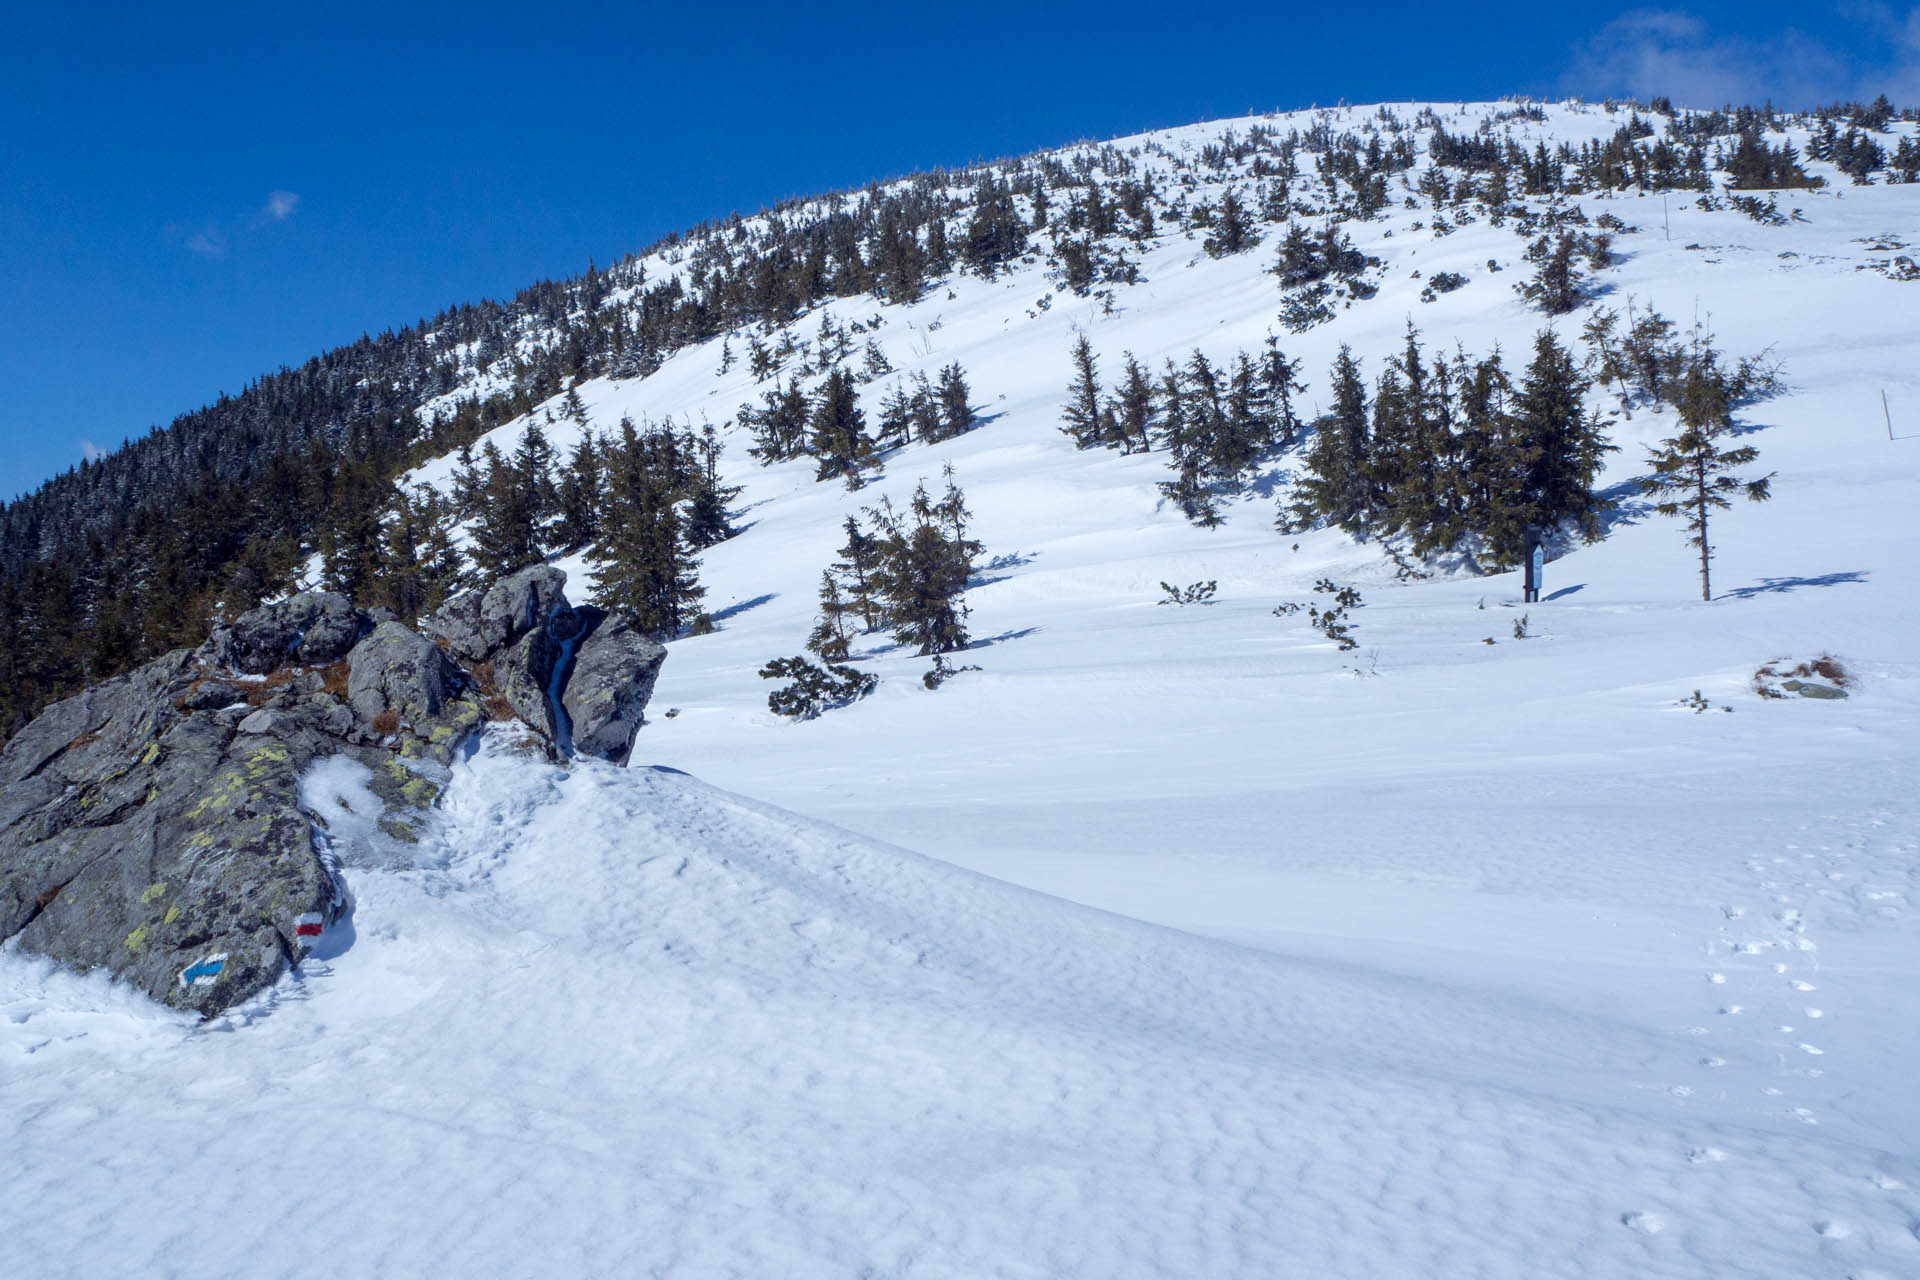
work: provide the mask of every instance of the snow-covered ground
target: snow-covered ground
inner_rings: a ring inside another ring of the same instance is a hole
[[[989,421],[947,445],[903,449],[862,492],[812,482],[810,464],[756,468],[728,435],[744,533],[703,557],[717,633],[674,643],[631,769],[538,766],[492,742],[459,768],[431,857],[417,870],[352,869],[353,931],[257,1007],[200,1027],[107,986],[0,953],[0,1274],[1164,1276],[1910,1276],[1920,1274],[1920,914],[1920,516],[1920,287],[1868,270],[1874,237],[1920,238],[1920,185],[1795,193],[1804,220],[1778,229],[1652,197],[1581,201],[1627,222],[1601,301],[1707,319],[1729,353],[1775,348],[1790,390],[1743,413],[1776,497],[1716,519],[1715,602],[1705,605],[1677,525],[1628,505],[1605,538],[1549,564],[1545,602],[1521,606],[1515,576],[1398,581],[1380,551],[1333,532],[1274,533],[1286,461],[1209,532],[1156,502],[1166,457],[1076,453],[1057,429],[1074,327],[1087,331],[1112,382],[1122,355],[1224,358],[1277,332],[1318,393],[1341,341],[1377,371],[1412,316],[1431,346],[1524,355],[1542,321],[1512,294],[1524,241],[1482,220],[1435,240],[1406,208],[1349,230],[1385,267],[1381,296],[1302,336],[1275,330],[1269,249],[1215,262],[1178,233],[1156,241],[1110,315],[1047,284],[1038,264],[990,283],[962,276],[909,307],[835,303],[841,320],[884,315],[877,339],[903,373],[960,360]],[[969,596],[978,667],[928,693],[919,660],[869,637],[856,657],[884,681],[871,699],[797,726],[767,713],[760,664],[799,651],[845,516],[953,465],[990,563]],[[717,377],[718,345],[681,352],[652,378],[580,388],[596,426],[639,415],[722,422],[759,391],[741,367]],[[1761,700],[1749,685],[1761,663],[1835,653],[1858,679],[1848,701]],[[1361,589],[1352,653],[1272,610],[1326,576]],[[1607,483],[1628,482],[1673,419],[1643,408],[1617,427]],[[1605,137],[1617,118],[1557,109],[1538,133]],[[1217,604],[1161,608],[1159,585],[1212,579]],[[1466,273],[1469,286],[1422,305],[1413,269]],[[1217,126],[1166,135],[1198,147]]]

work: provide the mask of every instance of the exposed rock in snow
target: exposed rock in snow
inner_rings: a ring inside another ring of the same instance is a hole
[[[345,597],[328,592],[308,592],[250,611],[229,624],[217,627],[195,655],[209,666],[227,668],[241,674],[267,674],[292,664],[321,667],[344,658],[372,624],[367,615],[354,609]]]
[[[77,970],[103,968],[166,1004],[209,1015],[272,985],[339,918],[347,898],[330,859],[362,857],[354,842],[382,841],[381,865],[392,863],[389,847],[416,841],[456,751],[490,713],[481,688],[429,639],[394,621],[378,623],[336,595],[314,593],[261,607],[223,627],[197,651],[182,650],[51,707],[8,743],[0,757],[0,935]],[[502,692],[551,749],[566,742],[552,721],[570,671],[555,665],[585,621],[595,629],[587,680],[576,699],[592,754],[624,762],[665,652],[601,613],[576,618],[561,590],[565,574],[542,566],[449,605],[460,651],[492,663]],[[309,768],[339,756],[354,764],[359,802],[330,807],[301,792]]]
[[[641,635],[627,620],[590,607],[576,611],[581,625],[562,699],[563,710],[570,720],[573,747],[577,754],[595,756],[625,765],[666,654],[665,648]]]
[[[483,591],[469,592],[453,600],[432,616],[422,620],[421,628],[427,635],[441,641],[454,658],[470,662],[485,661],[547,621],[556,607],[564,607],[565,572],[547,565],[538,565],[519,571],[497,581]]]
[[[437,716],[458,676],[456,668],[430,640],[396,622],[383,622],[352,651],[347,689],[348,701],[356,714],[369,722],[387,709],[408,718]]]

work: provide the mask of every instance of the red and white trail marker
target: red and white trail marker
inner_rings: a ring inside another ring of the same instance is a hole
[[[324,919],[320,913],[305,913],[296,917],[294,931],[296,945],[303,951],[311,949],[318,941],[323,931]]]

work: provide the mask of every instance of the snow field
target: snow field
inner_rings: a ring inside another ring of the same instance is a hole
[[[1842,1228],[1850,1255],[1909,1265],[1920,1253],[1900,1208],[1912,1168],[1817,1132],[1783,1133],[1678,1116],[1669,1098],[1616,1088],[1664,1047],[1642,1027],[1506,1000],[1415,977],[1208,941],[1064,904],[729,795],[667,770],[541,766],[493,742],[458,769],[441,837],[455,857],[443,871],[355,870],[357,937],[254,1010],[207,1026],[120,1008],[100,983],[6,967],[8,1093],[22,1130],[9,1191],[39,1209],[6,1237],[9,1274],[82,1275],[119,1263],[157,1274],[281,1273],[922,1274],[1814,1274]]]

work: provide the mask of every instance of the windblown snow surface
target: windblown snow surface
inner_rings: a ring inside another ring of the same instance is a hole
[[[808,465],[756,468],[728,433],[744,532],[703,557],[716,634],[674,642],[631,768],[538,763],[496,730],[461,765],[416,866],[350,865],[352,921],[272,994],[204,1026],[13,952],[0,954],[0,1275],[1901,1277],[1920,1275],[1920,797],[1917,487],[1920,437],[1920,287],[1863,268],[1920,229],[1920,187],[1849,187],[1841,177],[1781,228],[1671,203],[1668,240],[1659,196],[1584,202],[1636,226],[1596,284],[1689,323],[1698,312],[1733,354],[1775,345],[1790,389],[1742,414],[1776,497],[1716,519],[1716,600],[1701,604],[1690,550],[1628,492],[1604,540],[1559,553],[1540,604],[1521,605],[1515,576],[1398,580],[1380,549],[1333,532],[1275,533],[1288,458],[1206,532],[1156,502],[1166,457],[1075,453],[1057,428],[1073,325],[1088,331],[1110,382],[1126,349],[1147,360],[1256,347],[1275,323],[1268,249],[1216,263],[1178,232],[1152,243],[1112,312],[1051,292],[1038,264],[991,282],[961,277],[886,315],[878,338],[903,372],[961,360],[989,421],[953,442],[898,451],[866,491],[813,483]],[[883,679],[873,698],[798,726],[767,714],[760,664],[799,651],[842,518],[953,463],[990,564],[969,594],[978,670],[924,691],[925,662],[869,636],[855,658]],[[1386,265],[1381,296],[1284,345],[1318,389],[1343,340],[1376,372],[1411,314],[1431,345],[1524,356],[1542,319],[1511,294],[1523,241],[1481,221],[1436,240],[1399,208],[1350,232]],[[651,378],[581,387],[596,427],[633,415],[723,419],[759,390],[713,346],[682,352]],[[1857,678],[1847,701],[1761,700],[1750,681],[1760,663],[1834,653]],[[1351,654],[1274,608],[1326,576],[1361,588]],[[1630,482],[1673,417],[1644,406],[1616,426],[1607,484]],[[1571,105],[1524,129],[1549,138],[1607,136],[1619,119]],[[1158,608],[1159,583],[1211,580],[1217,604]],[[1469,286],[1424,305],[1412,269],[1462,271]],[[1446,108],[1449,128],[1468,129],[1492,107]],[[1156,135],[1192,149],[1224,125]],[[844,320],[882,311],[869,299],[833,306]]]

